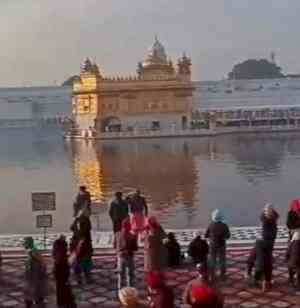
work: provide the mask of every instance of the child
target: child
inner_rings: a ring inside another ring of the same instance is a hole
[[[138,249],[137,241],[137,237],[131,233],[131,224],[129,218],[122,220],[121,231],[116,233],[116,246],[117,252],[118,272],[119,270],[118,279],[118,289],[120,290],[124,287],[128,286],[129,287],[133,287],[134,283],[135,273],[134,254]]]
[[[261,280],[263,279],[262,287],[263,291],[267,288],[271,287],[272,275],[273,264],[272,249],[272,245],[273,245],[272,241],[268,241],[263,239],[257,239],[254,248],[251,250],[250,255],[247,261],[248,265],[247,270],[248,279],[252,277],[252,270],[255,266],[254,281],[254,285],[258,285]]]

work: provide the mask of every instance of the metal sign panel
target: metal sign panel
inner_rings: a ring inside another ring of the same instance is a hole
[[[36,218],[36,227],[39,228],[51,228],[52,226],[52,215],[37,215]]]
[[[49,192],[47,193],[32,193],[32,211],[54,211],[56,208],[56,197],[55,192]]]

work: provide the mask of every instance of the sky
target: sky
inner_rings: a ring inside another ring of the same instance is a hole
[[[143,60],[156,35],[164,45],[169,56],[175,60],[185,51],[193,60],[193,79],[198,80],[218,80],[224,78],[235,64],[249,58],[269,58],[272,51],[276,53],[276,60],[285,73],[300,73],[300,17],[300,0],[144,0],[0,0],[0,87],[15,86],[25,86],[52,85],[56,82],[60,83],[70,76],[79,72],[81,62],[88,56],[98,63],[102,74],[109,76],[135,74],[137,62]]]

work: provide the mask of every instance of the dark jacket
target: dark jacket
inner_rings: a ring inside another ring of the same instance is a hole
[[[205,237],[210,239],[210,247],[213,248],[218,248],[222,247],[226,245],[226,240],[230,238],[230,232],[228,227],[226,223],[220,222],[212,222],[209,226],[206,232]]]
[[[66,240],[60,238],[56,240],[55,241],[53,245],[52,254],[52,255],[55,261],[60,259],[67,255],[68,248],[68,244],[67,244]]]
[[[89,241],[93,241],[92,240],[91,232],[92,228],[91,222],[89,217],[85,215],[81,215],[78,219],[79,225],[79,235],[81,239],[83,238]]]
[[[168,240],[168,241],[165,245],[168,251],[168,266],[172,267],[175,266],[179,266],[181,262],[181,249],[179,243],[175,240],[171,240],[173,241]]]
[[[257,239],[259,240],[256,240],[254,248],[251,251],[249,257],[247,261],[248,265],[248,268],[252,268],[254,265],[256,270],[263,270],[267,267],[272,267],[273,262],[272,251],[272,242],[261,239]]]
[[[122,231],[116,233],[116,246],[118,255],[122,257],[129,257],[133,256],[136,251],[138,250],[137,237],[134,235],[130,233],[126,233]]]
[[[296,241],[291,241],[288,247],[287,252],[287,259],[288,267],[300,270],[300,240],[294,240]]]
[[[268,240],[274,241],[276,239],[277,233],[277,221],[279,217],[278,213],[277,212],[273,210],[273,215],[270,217],[268,217],[263,214],[262,214],[260,218],[262,223],[262,235],[263,239]]]
[[[150,301],[149,308],[174,308],[174,294],[172,290],[168,287],[167,286],[163,286],[163,287],[157,290],[154,291],[157,293],[149,295],[151,299]]]
[[[126,201],[122,200],[115,200],[111,202],[109,212],[110,217],[113,222],[117,222],[121,221],[128,216],[128,205]]]
[[[84,193],[78,193],[76,200],[73,205],[74,209],[74,216],[78,216],[77,215],[81,209],[88,208],[92,207],[91,206],[91,196],[89,192],[87,191]]]
[[[136,195],[133,196],[129,198],[130,210],[131,213],[144,213],[147,217],[148,213],[148,207],[146,201],[146,200],[144,197]]]
[[[196,238],[192,240],[188,247],[188,255],[192,258],[194,262],[199,263],[204,262],[207,260],[207,256],[209,251],[209,247],[206,240],[200,238],[202,237],[198,236]]]
[[[290,211],[289,210],[287,217],[287,222],[286,222],[288,229],[292,230],[300,228],[300,212]]]

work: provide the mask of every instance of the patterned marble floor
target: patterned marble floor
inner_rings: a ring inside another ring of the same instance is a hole
[[[255,239],[261,232],[261,228],[257,227],[242,227],[238,228],[231,228],[231,238],[228,244],[248,244],[252,243]],[[22,250],[22,245],[23,239],[25,235],[2,235],[0,238],[0,250]],[[93,232],[93,244],[95,248],[112,248],[113,236],[111,232]],[[188,230],[166,230],[169,232],[174,232],[177,238],[181,245],[186,246],[195,236],[199,230],[195,230],[190,229]],[[285,243],[287,239],[288,235],[287,230],[283,225],[278,228],[277,243]],[[48,249],[52,247],[53,242],[58,236],[58,234],[48,234],[47,237],[46,244]],[[39,234],[31,235],[33,236],[37,245],[42,248],[44,242],[43,235]],[[71,234],[66,234],[67,238],[70,238]],[[205,230],[200,230],[203,234],[204,231]]]
[[[221,289],[225,297],[226,307],[247,308],[263,307],[278,308],[300,308],[300,292],[295,292],[287,283],[287,272],[284,260],[285,251],[280,249],[274,251],[275,262],[274,279],[275,283],[273,288],[264,294],[260,289],[253,288],[248,286],[243,277],[245,262],[249,251],[244,249],[240,250],[228,250],[228,278],[225,283],[220,284]],[[119,307],[115,289],[116,289],[115,256],[112,254],[101,254],[95,260],[95,266],[93,275],[94,283],[90,285],[85,285],[79,288],[74,286],[73,289],[76,296],[78,307],[93,307],[93,306],[110,308]],[[0,308],[5,307],[18,308],[23,306],[23,295],[22,291],[23,283],[23,270],[24,260],[19,258],[17,259],[4,259],[2,270],[0,286]],[[176,296],[176,307],[182,307],[181,298],[184,289],[188,281],[195,277],[197,273],[189,266],[187,265],[181,268],[169,270],[166,273],[168,285],[172,286]],[[143,257],[141,252],[136,257],[136,262],[137,286],[143,299],[146,295],[145,287],[143,281]],[[55,307],[55,297],[54,293],[55,289],[52,278],[50,278],[49,288],[50,292],[47,307]],[[49,273],[51,273],[52,261],[48,259],[48,267]]]

